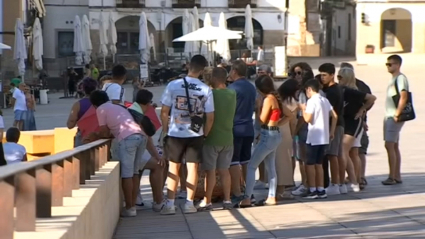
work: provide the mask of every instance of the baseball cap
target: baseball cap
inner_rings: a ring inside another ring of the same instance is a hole
[[[267,65],[261,65],[258,69],[258,71],[262,71],[268,73],[272,73],[271,67]]]

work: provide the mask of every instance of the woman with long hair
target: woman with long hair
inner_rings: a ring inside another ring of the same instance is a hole
[[[36,130],[36,126],[35,115],[34,115],[36,103],[33,93],[32,95],[29,86],[26,86],[24,93],[25,95],[27,108],[26,115],[23,126],[23,131],[32,131]]]
[[[71,109],[70,114],[67,121],[67,127],[70,129],[74,128],[83,116],[87,116],[86,114],[92,107],[90,100],[90,94],[97,89],[97,81],[91,78],[85,78],[82,82],[82,86],[84,93],[84,97],[74,103]],[[82,139],[85,133],[81,131],[80,126],[75,137],[74,144],[74,148],[83,144]],[[90,121],[97,121],[91,125],[98,125],[97,118],[95,117],[90,117]],[[93,128],[94,127],[89,126],[89,128]],[[93,115],[96,116],[96,114]],[[95,114],[95,109],[94,112]]]
[[[337,77],[341,86],[343,87],[344,105],[344,112],[343,116],[345,125],[344,128],[343,145],[342,152],[343,162],[339,166],[346,169],[351,183],[349,189],[356,192],[360,191],[359,183],[361,180],[361,163],[358,152],[358,147],[355,147],[355,140],[361,138],[363,130],[364,117],[367,109],[371,107],[376,99],[373,95],[362,92],[357,90],[355,74],[352,68],[341,68],[338,73]]]
[[[276,161],[277,183],[277,193],[278,199],[292,199],[293,197],[290,192],[286,190],[294,185],[294,175],[293,160],[292,160],[294,153],[293,145],[293,141],[295,133],[295,129],[297,121],[296,115],[298,112],[298,104],[297,93],[299,89],[299,83],[294,79],[288,79],[278,88],[278,92],[281,98],[284,107],[286,107],[291,111],[292,115],[289,123],[279,126],[280,129],[282,140],[276,151]]]
[[[313,78],[309,73],[313,74],[312,68],[311,67],[308,63],[304,62],[298,62],[290,67],[289,74],[289,75],[291,78],[297,80],[301,85],[303,79],[306,80]],[[305,74],[309,74],[310,75],[307,75]]]
[[[276,177],[276,150],[282,140],[282,138],[279,127],[290,121],[292,114],[290,110],[282,104],[282,101],[279,95],[275,89],[273,80],[268,75],[260,75],[255,81],[255,85],[259,94],[264,98],[259,118],[261,125],[261,130],[259,142],[255,148],[247,167],[246,188],[244,198],[238,206],[243,208],[252,206],[251,203],[251,197],[253,193],[255,181],[255,173],[260,163],[264,161],[268,173],[269,191],[267,199],[259,201],[257,205],[275,205],[276,203],[277,175]]]

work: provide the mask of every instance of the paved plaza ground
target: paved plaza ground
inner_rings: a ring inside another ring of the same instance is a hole
[[[425,238],[425,181],[422,142],[425,130],[422,120],[425,110],[425,95],[420,91],[424,85],[420,65],[404,67],[404,72],[409,79],[410,87],[413,92],[417,116],[415,121],[406,123],[403,129],[401,138],[403,185],[383,186],[379,183],[387,177],[388,168],[382,138],[382,126],[386,86],[390,77],[383,62],[381,66],[356,66],[357,77],[368,83],[378,100],[368,116],[370,143],[367,170],[368,188],[362,192],[330,197],[328,199],[311,201],[303,200],[286,201],[277,206],[240,209],[229,211],[218,210],[188,215],[182,214],[180,208],[174,216],[162,216],[154,212],[148,207],[144,210],[139,211],[137,217],[121,219],[116,230],[115,239],[135,239],[162,238],[185,239],[253,238],[257,239],[268,238]],[[66,121],[73,99],[58,99],[62,94],[50,94],[50,105],[38,106],[36,114],[38,129],[48,129],[65,126]],[[150,205],[151,194],[147,177],[144,177],[143,191],[146,204]],[[11,126],[13,114],[11,110],[4,110],[6,126]],[[159,101],[163,87],[148,88],[155,94],[155,102]],[[255,190],[257,199],[265,198],[266,190]],[[126,94],[127,100],[132,96],[129,86]],[[296,172],[296,181],[301,178]]]

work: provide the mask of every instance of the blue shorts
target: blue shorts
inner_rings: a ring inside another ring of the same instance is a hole
[[[147,162],[143,160],[143,154],[146,148],[147,140],[147,136],[139,134],[134,134],[125,138],[118,142],[117,156],[120,163],[121,169],[121,178],[131,178],[135,175],[139,175],[139,169],[145,166],[140,164],[145,163]]]
[[[16,121],[20,121],[24,120],[26,116],[25,115],[26,111],[20,110],[15,110],[14,113],[14,120]]]
[[[325,150],[327,149],[328,145],[315,145],[307,144],[306,147],[307,160],[306,164],[309,165],[321,165],[325,156]]]

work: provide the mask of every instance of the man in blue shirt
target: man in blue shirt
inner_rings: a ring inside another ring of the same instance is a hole
[[[233,196],[238,197],[242,196],[241,189],[241,175],[243,171],[243,180],[245,181],[247,164],[251,157],[251,151],[254,135],[253,115],[256,98],[256,90],[253,84],[246,79],[247,67],[245,62],[241,60],[236,60],[232,65],[229,77],[232,83],[227,87],[236,91],[237,97],[237,102],[233,128],[234,140],[234,152],[230,169]]]

